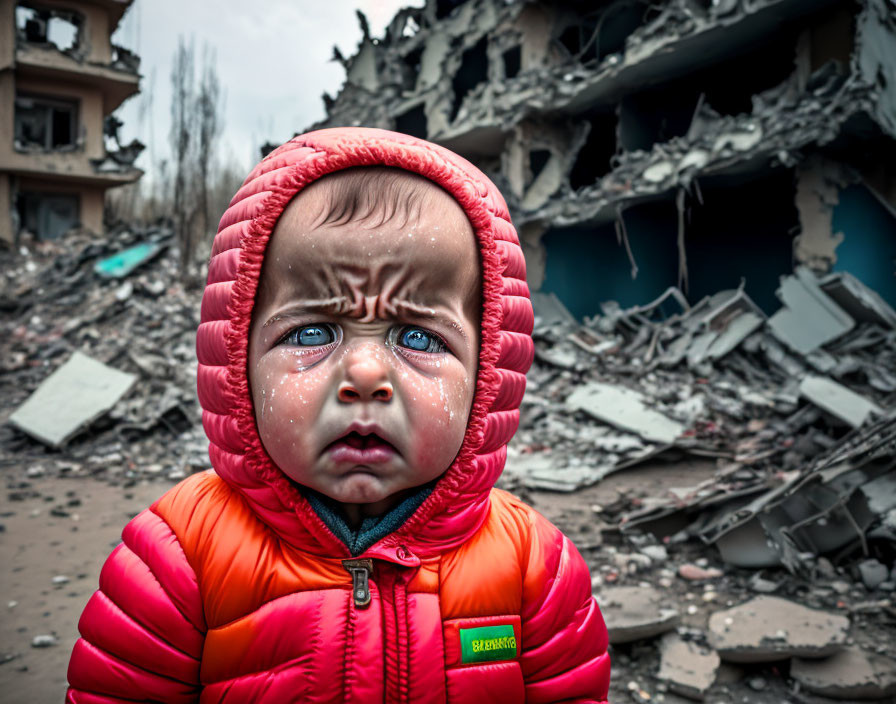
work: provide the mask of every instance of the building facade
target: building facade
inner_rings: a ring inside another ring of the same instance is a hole
[[[364,38],[353,56],[334,55],[346,68],[346,82],[335,98],[324,96],[328,117],[317,126],[358,125],[381,126],[427,138],[461,153],[489,174],[505,195],[523,243],[532,289],[554,292],[578,316],[592,315],[609,298],[627,307],[651,300],[671,286],[679,286],[692,302],[745,281],[748,293],[765,310],[775,310],[778,278],[802,263],[819,273],[846,269],[896,305],[896,11],[891,0],[592,0],[549,2],[518,0],[427,0],[425,7],[399,11],[382,38],[371,37],[361,16]]]
[[[139,59],[127,50],[112,44],[110,37],[133,0],[0,0],[0,239],[14,243],[23,229],[41,238],[56,238],[70,228],[79,226],[102,233],[105,192],[108,188],[134,182],[143,174],[133,163],[143,146],[135,141],[128,145],[118,144],[117,131],[119,124],[112,114],[122,102],[139,91]]]

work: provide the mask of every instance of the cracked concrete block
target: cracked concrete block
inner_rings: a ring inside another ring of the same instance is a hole
[[[135,375],[115,369],[77,351],[67,361],[43,381],[34,392],[9,418],[10,424],[38,440],[53,447],[60,447],[85,426],[111,409],[131,388],[137,379]]]
[[[844,646],[850,623],[848,617],[807,608],[795,602],[771,596],[759,596],[745,603],[727,610],[714,613],[709,620],[710,642],[722,659],[734,662],[768,662],[797,657],[820,658],[832,655]]]
[[[617,644],[646,639],[665,633],[675,628],[679,620],[679,614],[676,605],[668,595],[651,587],[626,586],[606,588],[596,596],[608,629],[610,643]]]
[[[686,430],[684,425],[652,409],[651,404],[646,398],[637,392],[620,386],[595,382],[581,386],[567,398],[567,403],[570,408],[579,409],[606,423],[637,434],[644,439],[669,444],[673,443]]]
[[[848,701],[863,700],[877,700],[896,696],[896,660],[866,652],[857,647],[851,647],[824,659],[812,659],[794,658],[791,665],[790,674],[804,689],[819,695]]]
[[[807,375],[800,383],[800,394],[819,407],[854,427],[859,427],[867,421],[871,415],[882,415],[883,411],[879,406],[842,385],[828,378],[814,375]]]
[[[708,689],[713,685],[721,662],[717,653],[692,641],[686,641],[674,633],[668,633],[662,637],[660,644],[661,661],[657,679],[666,682],[672,691],[692,699],[702,701]]]

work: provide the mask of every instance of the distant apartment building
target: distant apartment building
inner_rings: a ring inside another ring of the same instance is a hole
[[[13,243],[24,229],[43,239],[55,238],[77,225],[101,233],[106,189],[136,181],[143,174],[133,163],[143,146],[135,141],[123,146],[118,141],[118,120],[111,114],[129,97],[139,92],[139,57],[111,43],[110,37],[133,0],[0,0],[0,239]]]

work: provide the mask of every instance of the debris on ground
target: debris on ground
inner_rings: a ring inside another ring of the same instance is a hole
[[[862,700],[879,699],[896,696],[896,661],[855,647],[848,647],[828,658],[820,659],[793,658],[789,674],[805,689],[816,694],[836,699],[847,700]]]
[[[703,701],[707,691],[715,681],[720,662],[719,654],[693,639],[685,640],[676,633],[668,633],[662,637],[659,644],[661,661],[657,679],[668,684],[670,690],[692,699]]]
[[[112,228],[103,240],[88,232],[73,231],[61,240],[36,242],[11,254],[0,276],[0,389],[9,413],[0,429],[0,466],[26,461],[34,474],[95,475],[118,483],[161,474],[177,478],[208,466],[207,446],[195,393],[196,360],[194,350],[201,286],[185,286],[179,272],[176,253],[167,246],[173,235],[166,226]]]
[[[674,629],[679,620],[679,614],[676,608],[670,605],[663,593],[651,587],[632,586],[630,587],[610,587],[599,590],[595,593],[606,621],[611,643],[625,643],[652,637]]]
[[[737,663],[767,662],[787,659],[791,657],[816,658],[828,656],[838,651],[845,644],[850,624],[848,617],[810,609],[789,600],[771,596],[760,596],[730,609],[715,612],[709,619],[709,640],[721,658]]]
[[[55,448],[62,446],[75,434],[95,419],[108,411],[129,391],[136,381],[136,375],[120,371],[103,364],[76,350],[68,360],[43,381],[29,398],[10,416],[9,421],[15,427],[33,437]]]

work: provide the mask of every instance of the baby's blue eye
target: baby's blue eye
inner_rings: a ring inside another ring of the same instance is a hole
[[[446,351],[446,346],[440,337],[422,328],[407,326],[400,331],[398,337],[398,343],[403,346],[416,351],[433,353]]]
[[[299,346],[318,346],[328,344],[336,339],[335,333],[331,327],[326,325],[316,324],[302,327],[291,332],[285,340],[291,344]]]

